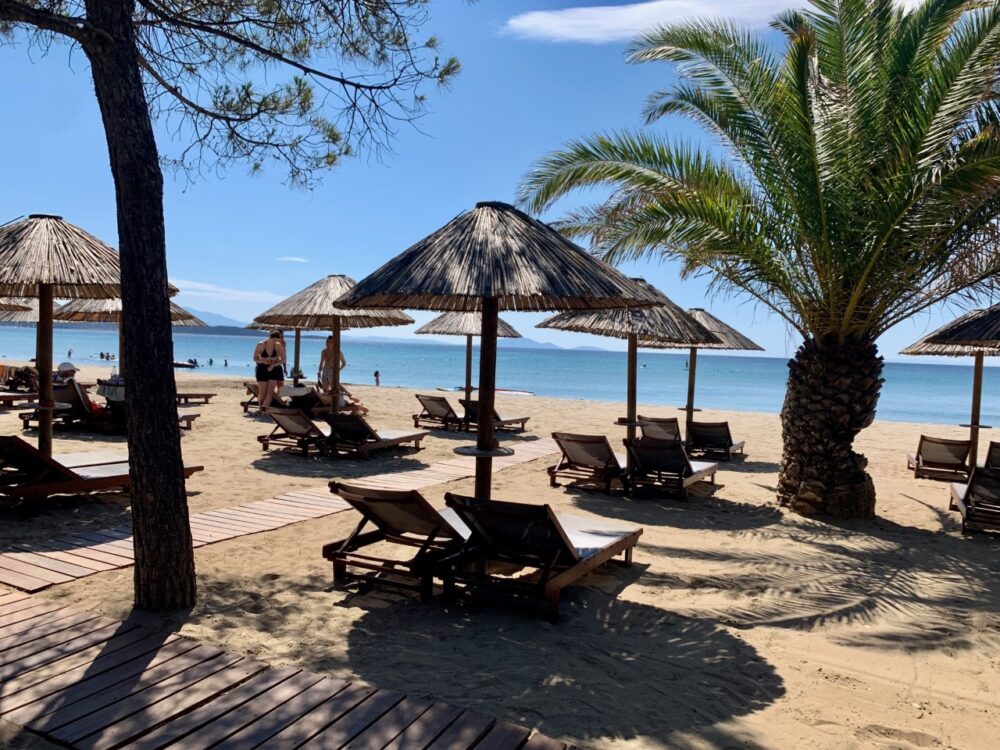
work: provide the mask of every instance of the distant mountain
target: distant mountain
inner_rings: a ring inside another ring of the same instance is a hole
[[[228,327],[243,328],[248,324],[219,314],[205,311],[198,310],[188,307],[186,309],[197,317],[204,321],[208,326],[215,327]]]

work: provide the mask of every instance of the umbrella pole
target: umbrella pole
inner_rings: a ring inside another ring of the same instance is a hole
[[[628,335],[627,374],[627,413],[626,417],[627,427],[627,438],[630,442],[636,438],[637,403],[637,335],[633,333]],[[631,451],[628,455],[628,470],[632,469]]]
[[[689,355],[689,367],[686,411],[685,437],[686,441],[690,441],[691,427],[694,417],[695,387],[696,377],[697,357],[698,351],[696,347],[691,347]]]
[[[477,445],[477,449],[482,452],[492,451],[495,447],[493,417],[495,406],[496,361],[499,303],[496,297],[488,297],[483,299],[481,334]],[[491,496],[492,462],[492,455],[477,455],[476,460],[475,495],[478,499],[489,500]]]
[[[472,396],[472,368],[473,346],[473,335],[467,335],[466,350],[465,388],[465,400],[471,400]]]
[[[39,381],[39,397],[40,407],[39,412],[38,449],[44,456],[52,456],[53,418],[53,390],[52,367],[53,329],[53,290],[50,284],[40,284],[38,288],[39,302],[39,320],[36,331],[36,365]]]
[[[969,459],[970,467],[974,469],[977,464],[980,426],[981,399],[984,361],[984,353],[980,351],[975,354],[972,402],[970,425],[970,439],[971,445]]]
[[[333,400],[334,412],[339,412],[340,374],[341,333],[341,323],[339,318],[335,318],[333,327],[331,332],[333,337],[334,351],[334,358],[333,362],[329,364],[332,370],[331,392]]]
[[[301,328],[295,328],[294,350],[293,379],[293,385],[298,386],[301,373],[300,366],[301,336]]]

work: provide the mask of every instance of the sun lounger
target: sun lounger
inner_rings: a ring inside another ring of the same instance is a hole
[[[973,530],[985,530],[1000,531],[1000,470],[980,467],[973,471],[968,484],[951,483],[951,509],[959,511],[962,517],[962,533],[965,534]]]
[[[916,453],[908,455],[907,464],[909,469],[913,470],[915,478],[927,477],[932,478],[968,478],[970,470],[969,457],[972,443],[968,440],[957,440],[936,438],[921,434]]]
[[[246,393],[248,398],[240,402],[242,408],[244,413],[252,411],[256,412],[260,410],[258,386],[256,382],[244,382],[243,384],[246,389]]]
[[[563,454],[558,463],[547,468],[552,488],[558,486],[557,480],[558,476],[566,476],[579,481],[595,482],[602,485],[606,493],[610,493],[612,482],[617,479],[627,491],[628,481],[623,469],[623,462],[613,451],[606,437],[555,432],[551,435]]]
[[[130,482],[128,461],[89,464],[79,456],[75,459],[75,466],[71,468],[52,458],[47,457],[25,441],[15,436],[1,436],[0,441],[0,495],[22,501],[43,499],[52,495],[66,495],[127,489]],[[185,477],[189,477],[204,467],[184,465]]]
[[[675,441],[661,441],[648,438],[624,440],[627,449],[632,458],[632,465],[628,477],[631,487],[647,486],[662,487],[686,500],[688,488],[698,482],[707,480],[714,485],[718,464],[707,462],[690,460],[682,444]]]
[[[459,552],[444,557],[437,566],[438,575],[444,580],[446,594],[453,595],[457,584],[461,584],[471,593],[497,594],[544,602],[549,617],[554,623],[557,619],[561,590],[621,553],[626,565],[631,564],[633,550],[643,530],[626,524],[552,512],[551,506],[477,499],[448,493],[444,500],[471,532]],[[526,578],[490,574],[490,564],[535,569],[538,575]]]
[[[177,393],[176,396],[178,406],[194,405],[209,404],[212,399],[218,394],[212,393]]]
[[[101,432],[115,432],[124,429],[110,409],[96,404],[82,386],[75,379],[71,378],[64,382],[53,385],[53,402],[61,404],[68,404],[68,408],[61,408],[53,412],[53,423],[65,427],[80,427]],[[37,409],[30,412],[25,412],[18,415],[22,422],[22,429],[28,429],[39,420],[40,413]]]
[[[661,418],[641,416],[636,417],[640,423],[642,437],[660,440],[666,440],[681,441],[682,437],[678,418],[674,417]]]
[[[991,441],[987,450],[986,457],[981,461],[981,466],[991,469],[1000,469],[1000,442]]]
[[[418,428],[423,426],[432,427],[438,427],[449,431],[452,427],[461,428],[465,420],[456,413],[447,398],[440,396],[417,394],[416,397],[422,406],[421,413],[413,415],[414,428]]]
[[[494,410],[493,421],[494,429],[503,429],[521,432],[526,431],[526,423],[531,417],[502,417]],[[459,399],[460,404],[462,405],[465,411],[465,416],[464,421],[470,429],[474,429],[478,426],[479,418],[479,403],[477,400]]]
[[[334,481],[329,484],[331,491],[346,501],[361,514],[362,520],[346,539],[323,546],[323,557],[333,563],[333,585],[341,586],[354,581],[418,590],[425,601],[432,595],[434,562],[446,553],[457,551],[463,540],[468,537],[468,530],[452,510],[437,511],[418,491],[376,490]],[[415,554],[409,559],[379,556],[368,548],[384,542],[416,548]],[[374,528],[364,531],[369,524]]]
[[[412,443],[416,450],[420,450],[420,441],[430,433],[423,431],[389,430],[376,431],[362,416],[350,414],[327,414],[322,416],[332,430],[331,449],[348,453],[355,453],[363,458],[372,452]]]
[[[727,460],[732,459],[735,455],[744,453],[745,441],[735,442],[731,435],[728,422],[709,423],[705,422],[690,422],[687,447],[690,452],[721,457]]]
[[[330,449],[332,432],[329,426],[316,422],[300,409],[277,407],[267,407],[264,411],[276,424],[270,433],[256,437],[265,452],[272,444],[299,449],[305,455],[309,454],[310,449],[315,448],[322,453]]]

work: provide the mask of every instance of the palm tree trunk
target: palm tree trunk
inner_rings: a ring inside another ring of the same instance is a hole
[[[783,455],[778,486],[778,502],[803,515],[829,515],[841,518],[872,518],[875,510],[875,487],[866,471],[867,458],[853,451],[853,442],[858,433],[873,422],[882,383],[883,361],[874,342],[853,340],[841,342],[831,338],[820,341],[807,339],[790,362],[786,396],[781,414],[783,442]]]

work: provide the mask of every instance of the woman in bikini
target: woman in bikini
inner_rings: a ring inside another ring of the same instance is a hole
[[[258,387],[258,399],[262,409],[267,408],[278,395],[278,390],[284,380],[284,365],[286,358],[282,331],[273,331],[268,338],[258,343],[254,353],[254,361],[256,365],[255,377]]]

